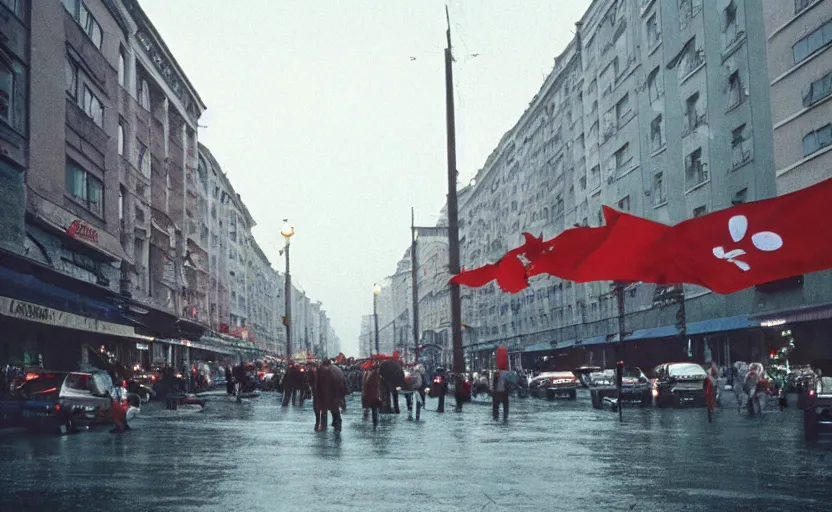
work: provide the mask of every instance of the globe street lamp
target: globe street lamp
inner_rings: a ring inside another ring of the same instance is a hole
[[[283,224],[279,233],[284,237],[285,243],[283,251],[285,251],[285,314],[283,321],[286,328],[286,356],[287,362],[291,355],[292,344],[291,333],[291,291],[290,258],[289,252],[290,246],[290,240],[294,233],[294,228],[288,223],[288,219],[283,219]]]
[[[380,284],[376,283],[373,287],[373,292],[374,296],[373,301],[373,310],[375,329],[375,353],[380,354],[379,333],[378,321],[377,306],[377,299],[381,292],[382,288]]]

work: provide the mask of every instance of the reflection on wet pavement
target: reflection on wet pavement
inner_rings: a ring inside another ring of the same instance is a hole
[[[0,510],[144,510],[148,511],[307,510],[566,510],[599,511],[830,510],[831,444],[806,445],[803,441],[799,410],[770,411],[762,418],[750,419],[730,407],[719,411],[713,424],[708,424],[705,410],[626,409],[624,425],[611,412],[592,409],[586,394],[573,401],[513,400],[510,422],[492,421],[489,404],[468,404],[463,413],[435,413],[436,402],[428,398],[428,409],[419,423],[408,419],[407,414],[384,416],[377,430],[362,419],[357,398],[349,399],[342,432],[315,432],[310,403],[303,409],[279,407],[279,395],[267,394],[239,405],[222,396],[213,396],[204,412],[167,411],[157,406],[145,410],[131,432],[116,436],[102,430],[61,437],[0,435]]]

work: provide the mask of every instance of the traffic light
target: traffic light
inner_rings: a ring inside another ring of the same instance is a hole
[[[624,362],[619,360],[616,364],[616,386],[620,389],[623,383]]]

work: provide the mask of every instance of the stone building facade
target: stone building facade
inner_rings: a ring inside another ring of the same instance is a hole
[[[549,238],[572,226],[600,226],[603,205],[670,224],[747,201],[763,199],[820,180],[826,149],[823,115],[827,89],[825,61],[828,47],[824,27],[827,2],[744,0],[673,0],[594,0],[575,28],[575,35],[516,124],[506,134],[470,183],[459,190],[461,263],[467,269],[492,262],[520,243],[523,231]],[[673,288],[637,283],[626,286],[624,343],[619,339],[617,299],[611,283],[577,284],[551,277],[533,279],[528,289],[516,295],[502,293],[494,283],[480,289],[462,289],[462,318],[466,353],[477,366],[487,365],[496,344],[506,344],[516,361],[536,365],[540,355],[556,355],[560,365],[609,364],[620,349],[632,364],[649,365],[672,359],[714,360],[723,365],[739,358],[759,360],[780,342],[779,315],[802,304],[829,301],[829,285],[808,286],[823,273],[792,283],[777,283],[723,296],[695,286],[684,286],[687,337],[679,337],[679,302],[666,299]],[[446,257],[433,262],[421,257],[419,265],[438,272],[448,263]],[[427,307],[419,318],[431,317]]]
[[[32,353],[47,354],[46,364],[74,369],[88,360],[84,345],[114,351],[127,363],[149,363],[149,359],[184,365],[192,356],[211,357],[221,354],[254,357],[256,349],[245,334],[250,323],[262,351],[274,352],[276,338],[282,333],[282,282],[250,234],[255,221],[207,148],[197,145],[197,123],[205,105],[137,0],[77,0],[43,1],[0,1],[0,40],[0,182],[4,192],[0,201],[0,300],[8,307],[0,315],[0,324],[16,334],[0,345],[0,360],[32,360]]]

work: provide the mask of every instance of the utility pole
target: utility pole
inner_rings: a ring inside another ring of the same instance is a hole
[[[676,321],[675,326],[676,326],[680,341],[682,342],[683,347],[686,347],[687,341],[686,310],[686,302],[683,283],[678,283],[678,291],[674,295],[675,301],[678,303],[679,307],[676,314]]]
[[[449,13],[446,4],[447,38],[447,47],[445,51],[446,107],[448,174],[448,194],[447,198],[449,245],[449,271],[452,276],[460,273],[459,237],[457,193],[457,179],[454,102],[453,77],[453,62]],[[451,325],[453,348],[453,372],[458,375],[462,373],[464,369],[462,342],[461,317],[460,288],[458,284],[450,284],[451,318]],[[461,403],[456,407],[461,410]]]
[[[411,271],[412,287],[413,333],[414,355],[414,362],[418,364],[419,354],[419,315],[418,292],[418,266],[416,226],[415,225],[415,212],[413,206],[411,209],[411,233],[412,237],[411,250]]]
[[[616,345],[616,376],[617,398],[617,404],[619,415],[619,421],[623,423],[623,398],[622,394],[623,374],[622,346],[625,335],[625,287],[626,283],[622,282],[615,282],[615,290],[618,306],[618,319],[619,341]]]

